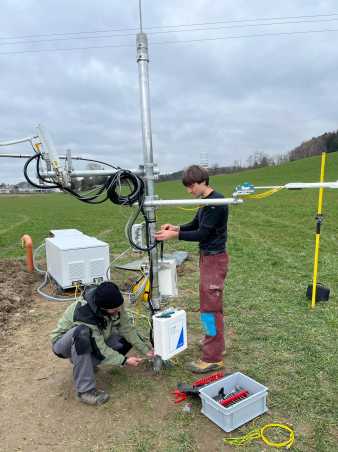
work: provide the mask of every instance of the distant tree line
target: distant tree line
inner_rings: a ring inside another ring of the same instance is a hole
[[[295,148],[288,153],[289,159],[291,161],[313,156],[326,152],[330,153],[338,150],[338,131],[334,132],[330,132],[326,133],[318,137],[314,137],[308,141],[304,142],[299,146]]]
[[[282,153],[272,157],[264,152],[256,152],[248,157],[245,163],[236,160],[231,166],[221,166],[216,163],[210,165],[208,169],[210,175],[230,173],[251,169],[269,166],[277,166],[284,163],[322,154],[322,152],[327,152],[329,153],[338,151],[338,130],[335,132],[331,132],[325,133],[319,137],[315,137],[301,144],[301,145],[286,153]],[[183,171],[179,171],[167,174],[160,175],[159,180],[163,181],[168,180],[176,180],[181,178]]]

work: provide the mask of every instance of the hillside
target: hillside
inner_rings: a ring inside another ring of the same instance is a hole
[[[305,141],[300,145],[288,152],[274,157],[268,156],[266,153],[258,152],[248,157],[247,162],[247,167],[240,165],[239,161],[235,161],[232,166],[221,166],[215,164],[209,168],[209,175],[230,174],[249,170],[269,166],[283,166],[285,162],[291,162],[306,158],[320,155],[323,152],[330,154],[338,151],[338,131],[336,132],[329,132],[325,133],[320,136],[312,138],[309,140]],[[159,176],[160,181],[180,180],[182,176],[183,171],[181,170],[168,174],[163,174]]]
[[[291,161],[317,155],[323,152],[327,152],[329,153],[338,151],[338,131],[334,132],[329,132],[325,133],[320,136],[311,138],[311,139],[304,142],[289,152],[289,158]]]

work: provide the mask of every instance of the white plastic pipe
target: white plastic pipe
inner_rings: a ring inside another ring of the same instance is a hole
[[[37,137],[24,137],[26,138],[4,142],[0,142],[0,146],[8,146],[31,141]]]
[[[243,199],[233,198],[219,198],[215,199],[187,199],[165,200],[157,200],[159,199],[152,200],[148,200],[144,201],[144,206],[146,207],[175,206],[194,206],[198,207],[199,206],[212,205],[216,206],[221,205],[235,204],[239,204],[243,203]]]
[[[316,182],[312,183],[300,182],[288,183],[284,185],[262,186],[254,186],[254,189],[272,189],[276,188],[295,189],[317,188],[331,188],[335,189],[338,188],[338,181],[333,181],[331,182]]]

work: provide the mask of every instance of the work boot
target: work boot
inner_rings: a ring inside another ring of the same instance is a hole
[[[86,392],[80,393],[77,394],[77,398],[82,402],[89,405],[101,405],[107,402],[110,398],[109,394],[101,390],[92,389],[92,390]]]
[[[218,371],[223,369],[224,365],[223,361],[212,363],[205,362],[201,360],[196,361],[198,362],[192,362],[187,365],[188,370],[192,371],[194,373],[205,373],[213,371]]]

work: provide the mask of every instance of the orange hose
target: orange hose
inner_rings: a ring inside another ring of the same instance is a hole
[[[33,245],[32,238],[28,235],[26,234],[21,237],[22,248],[23,247],[25,246],[26,250],[26,261],[27,269],[30,273],[34,271],[33,258]]]

